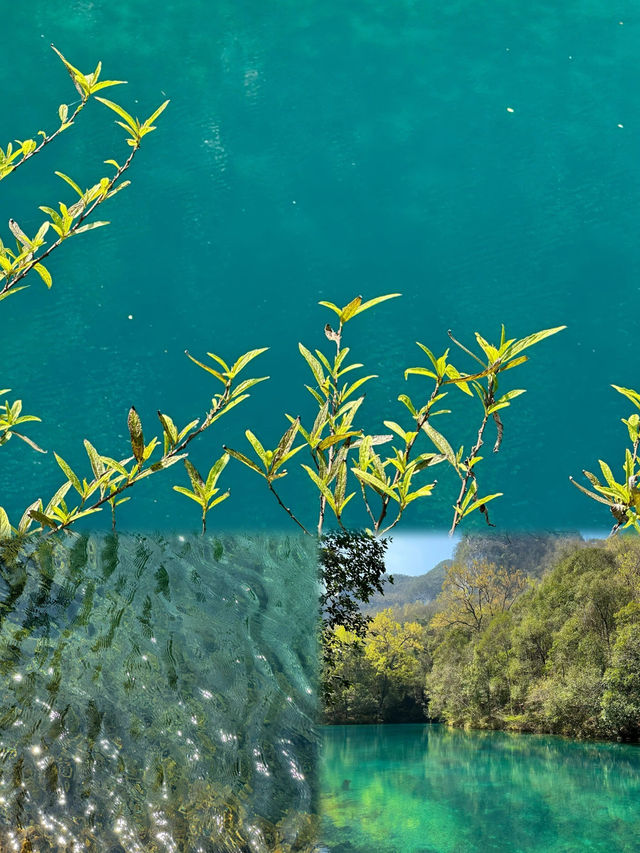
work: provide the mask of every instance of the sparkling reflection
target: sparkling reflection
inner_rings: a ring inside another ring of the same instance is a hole
[[[217,539],[74,535],[62,541],[52,537],[30,544],[5,546],[0,558],[3,592],[0,602],[0,850],[129,853],[313,850],[315,835],[315,731],[316,587],[313,549],[298,539],[236,536]]]

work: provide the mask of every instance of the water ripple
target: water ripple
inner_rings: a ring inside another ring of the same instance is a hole
[[[317,592],[314,552],[299,540],[233,536],[213,540],[114,535],[99,537],[77,536],[63,543],[51,538],[11,554],[6,548],[0,562],[0,849],[23,851],[125,851],[131,853],[247,851],[312,850],[315,828],[315,681]]]

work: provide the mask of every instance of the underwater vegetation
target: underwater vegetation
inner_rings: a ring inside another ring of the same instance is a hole
[[[318,597],[315,549],[296,538],[230,536],[213,539],[136,535],[72,536],[21,544],[14,540],[3,549],[0,567],[0,850],[120,853],[306,851],[314,848],[316,828],[316,682]]]

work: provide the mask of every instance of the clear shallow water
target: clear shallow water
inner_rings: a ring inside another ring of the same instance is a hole
[[[6,552],[0,569],[0,848],[4,850],[113,853],[265,853],[270,850],[311,849],[316,803],[316,577],[314,551],[295,538],[233,537],[182,540],[153,536],[84,536],[62,543],[49,540],[15,561]]]
[[[579,850],[601,853],[637,851],[640,814],[640,750],[632,745],[582,742],[548,736],[459,731],[436,725],[326,727],[323,731],[322,780],[323,844],[332,853],[480,853],[572,853]]]
[[[13,97],[3,124],[6,140],[51,127],[59,103],[76,95],[48,45],[52,41],[83,70],[103,59],[105,74],[130,80],[129,88],[110,92],[143,118],[167,96],[172,101],[132,171],[133,186],[109,204],[110,227],[82,236],[51,261],[56,284],[49,294],[42,284],[3,303],[2,387],[12,387],[45,422],[31,431],[37,441],[80,466],[85,436],[107,455],[126,455],[126,411],[133,402],[147,425],[161,408],[183,424],[203,412],[213,389],[206,375],[186,360],[183,352],[234,354],[254,346],[272,346],[258,369],[274,378],[192,449],[195,463],[202,468],[253,425],[271,446],[287,426],[282,412],[306,414],[308,370],[297,357],[297,341],[322,347],[325,315],[315,302],[402,291],[403,298],[353,322],[353,354],[382,379],[366,396],[370,427],[380,432],[379,406],[393,421],[404,418],[394,399],[404,387],[401,367],[420,362],[416,339],[444,351],[448,327],[469,342],[475,329],[495,338],[502,320],[516,336],[565,322],[570,328],[535,351],[533,362],[508,377],[513,386],[530,389],[505,415],[505,443],[483,485],[506,496],[493,504],[493,521],[509,528],[608,527],[607,510],[591,503],[567,482],[600,456],[617,468],[627,406],[608,385],[637,385],[640,183],[638,164],[640,93],[636,85],[640,22],[633,0],[552,0],[432,3],[424,1],[229,0],[154,3],[148,0],[32,0],[28,14],[7,3],[0,89]],[[13,216],[27,228],[38,227],[38,206],[62,197],[56,168],[88,185],[106,159],[127,150],[111,117],[96,103],[71,130],[37,160],[1,184],[0,223]],[[20,512],[38,495],[53,494],[61,479],[55,461],[14,443],[2,452],[1,502]],[[219,510],[219,526],[288,527],[288,519],[248,473],[230,465],[224,475],[234,494]],[[142,497],[122,507],[121,524],[129,529],[196,529],[197,511],[171,489],[166,475],[164,488],[145,484]],[[409,523],[448,527],[453,494],[445,489],[406,517]],[[284,494],[300,506],[309,498],[305,473]],[[474,438],[464,421],[452,433],[455,446]],[[55,365],[43,370],[45,352],[55,352]]]

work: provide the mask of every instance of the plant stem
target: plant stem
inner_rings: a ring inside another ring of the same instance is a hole
[[[278,494],[273,487],[272,483],[268,481],[268,487],[275,497],[279,504],[296,524],[302,529],[304,533],[310,536],[312,535],[306,528],[297,518],[293,513],[290,508],[285,505]]]
[[[67,239],[73,235],[84,221],[91,215],[97,206],[105,201],[108,193],[124,173],[129,167],[135,154],[139,149],[139,142],[132,150],[129,156],[125,162],[117,171],[107,186],[102,196],[97,198],[87,209],[82,212],[67,234],[63,237],[59,237],[48,249],[41,254],[31,259],[25,268],[11,279],[7,279],[3,287],[0,291],[0,296],[8,292],[32,270],[35,265],[40,263],[47,257]]]
[[[68,117],[66,122],[63,122],[57,130],[49,136],[45,136],[37,147],[30,153],[26,155],[14,165],[8,173],[3,177],[5,178],[19,168],[26,161],[38,153],[48,144],[67,128],[62,126],[73,124],[75,119],[88,101],[88,97],[80,102],[70,117]]]

